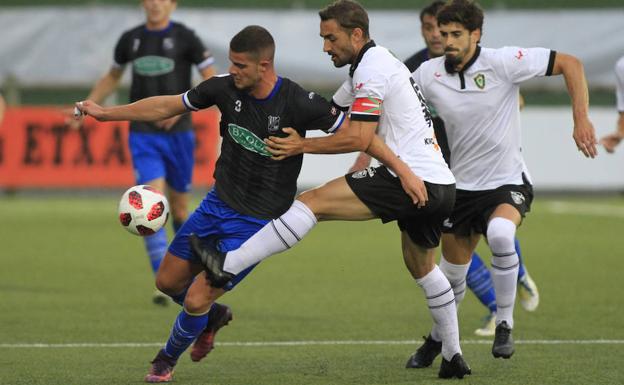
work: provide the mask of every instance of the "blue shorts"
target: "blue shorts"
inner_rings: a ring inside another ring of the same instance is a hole
[[[268,223],[267,219],[260,219],[239,213],[218,198],[215,189],[212,189],[197,208],[177,232],[168,250],[171,254],[194,263],[201,263],[191,252],[188,239],[190,234],[194,233],[204,240],[213,243],[219,251],[226,252],[237,249],[243,243]],[[240,282],[256,266],[254,265],[238,274],[231,282],[226,285],[225,289],[230,290]]]
[[[167,133],[158,133],[130,131],[129,138],[129,146],[132,157],[134,171],[137,184],[144,184],[149,181],[160,178],[164,178],[170,187],[179,192],[188,192],[191,187],[194,156],[195,136],[192,130]]]

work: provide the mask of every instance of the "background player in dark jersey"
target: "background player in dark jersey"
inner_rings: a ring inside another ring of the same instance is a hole
[[[477,297],[481,303],[489,309],[489,313],[484,319],[484,323],[482,327],[475,330],[475,334],[482,336],[494,336],[495,327],[496,299],[490,271],[476,251],[473,255],[466,279],[466,284]],[[444,56],[444,49],[436,15],[439,9],[443,8],[445,1],[436,0],[420,11],[421,34],[426,45],[424,49],[417,52],[404,62],[412,73],[424,62],[432,58]],[[539,304],[539,293],[536,285],[525,268],[521,255],[520,245],[516,237],[515,245],[520,261],[518,273],[518,293],[521,304],[526,311],[535,311]],[[436,114],[435,109],[429,106],[433,116],[434,130],[445,159],[450,165],[451,155],[443,120]]]
[[[205,80],[214,74],[214,59],[196,34],[181,23],[172,22],[170,18],[178,3],[174,0],[142,0],[146,18],[145,23],[124,32],[118,41],[114,50],[114,63],[111,69],[97,82],[87,98],[100,104],[118,87],[126,65],[132,66],[132,79],[130,93],[131,102],[147,97],[164,94],[177,95],[191,88],[192,67],[196,66]],[[169,199],[174,230],[178,230],[188,215],[189,192],[194,162],[193,151],[195,140],[190,115],[186,114],[154,122],[131,121],[128,140],[137,184],[149,184],[166,193]],[[167,236],[164,228],[155,234],[144,238],[145,246],[151,262],[152,269],[155,275],[167,250]],[[167,304],[169,298],[157,290],[153,298],[155,303]]]
[[[296,180],[300,171],[303,155],[295,156],[280,162],[273,161],[262,140],[272,135],[279,135],[283,127],[292,127],[303,137],[306,130],[317,129],[333,132],[340,127],[346,115],[315,93],[306,91],[288,79],[276,75],[273,62],[275,47],[273,38],[263,27],[249,26],[240,31],[230,42],[229,58],[231,62],[229,74],[213,77],[182,95],[150,97],[128,105],[104,108],[90,101],[76,103],[78,108],[84,113],[101,120],[157,120],[216,105],[222,113],[220,132],[223,139],[219,158],[215,170],[215,186],[177,233],[158,272],[157,285],[161,290],[171,295],[184,295],[184,310],[178,315],[166,346],[158,353],[146,378],[146,382],[166,382],[171,380],[174,366],[182,353],[198,336],[207,325],[209,317],[208,312],[215,300],[240,282],[255,266],[248,267],[223,289],[215,289],[210,286],[202,266],[191,250],[191,243],[196,250],[201,239],[222,251],[234,250],[273,218],[280,217],[290,206],[296,194]],[[196,343],[190,356],[194,361],[202,358]]]

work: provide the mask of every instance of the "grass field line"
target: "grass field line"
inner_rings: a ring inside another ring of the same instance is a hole
[[[593,216],[610,217],[615,217],[624,218],[624,207],[615,205],[584,203],[577,203],[561,201],[554,201],[546,203],[547,210],[556,214],[577,214]]]
[[[347,345],[412,345],[421,344],[421,340],[338,340],[316,341],[312,340],[310,341],[269,341],[247,342],[217,342],[216,346],[233,347],[273,347],[306,346]],[[106,343],[87,343],[1,343],[0,348],[8,349],[25,348],[132,348],[155,347],[162,347],[164,342],[150,342],[146,343],[134,342]],[[615,345],[624,344],[624,340],[590,339],[585,340],[516,340],[514,344],[535,345]],[[491,340],[479,339],[481,340],[462,340],[460,344],[467,345],[492,344]]]

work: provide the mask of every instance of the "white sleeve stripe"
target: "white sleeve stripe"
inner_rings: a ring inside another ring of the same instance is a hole
[[[214,64],[215,62],[215,61],[214,57],[210,56],[200,63],[196,65],[199,70],[202,70]]]
[[[182,97],[183,103],[188,110],[194,111],[198,111],[199,109],[192,105],[188,98],[188,92],[190,91],[188,91],[183,94],[183,99]]]
[[[340,114],[337,119],[333,126],[326,132],[331,133],[335,132],[340,126],[341,126],[345,119],[346,115],[344,112],[340,111]]]

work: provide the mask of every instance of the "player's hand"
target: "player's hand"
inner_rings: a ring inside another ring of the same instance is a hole
[[[609,134],[605,136],[600,139],[600,143],[605,149],[608,153],[614,153],[615,149],[619,143],[620,143],[623,138],[623,137],[620,133],[616,131],[616,132]]]
[[[424,207],[428,200],[428,196],[426,187],[423,180],[415,174],[410,170],[410,171],[398,176],[401,182],[403,188],[407,195],[409,195],[415,205],[419,208]]]
[[[75,118],[80,121],[84,116],[89,115],[99,121],[102,121],[103,114],[104,110],[101,106],[94,102],[90,100],[86,100],[75,103],[75,107],[74,114]]]
[[[271,136],[263,141],[267,145],[266,149],[273,155],[272,160],[281,160],[291,156],[297,155],[303,153],[303,144],[304,140],[295,129],[288,127],[281,129],[285,133],[289,135],[285,137],[279,137]]]
[[[348,173],[352,173],[367,168],[370,164],[372,157],[366,153],[361,151],[353,165],[349,168]]]
[[[575,122],[573,137],[579,151],[581,151],[586,157],[591,158],[595,158],[597,155],[597,141],[595,131],[593,125],[589,119],[584,119],[579,121]]]
[[[181,115],[177,115],[170,118],[159,121],[155,123],[157,127],[167,131],[171,129],[178,121],[180,119]]]
[[[73,130],[78,130],[82,128],[82,121],[80,112],[77,117],[76,114],[77,111],[75,107],[66,107],[61,110],[61,112],[65,117],[65,125]]]

